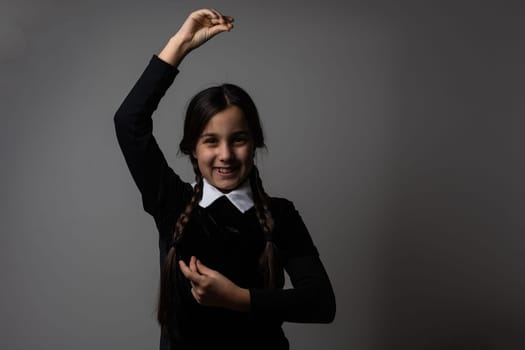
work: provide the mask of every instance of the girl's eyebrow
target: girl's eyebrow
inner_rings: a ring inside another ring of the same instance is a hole
[[[240,130],[232,133],[232,135],[249,135],[249,132],[246,130]],[[200,135],[200,138],[209,137],[215,137],[219,136],[215,133],[204,133]]]

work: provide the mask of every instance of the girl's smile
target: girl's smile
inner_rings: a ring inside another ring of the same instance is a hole
[[[246,120],[242,111],[239,107],[232,105],[212,117],[207,124],[199,138],[193,154],[197,161],[199,169],[204,178],[212,185],[224,192],[230,191],[238,187],[248,176],[253,166],[254,144]]]
[[[217,167],[219,168],[215,168],[215,172],[216,170],[220,175],[225,176],[231,176],[237,169],[238,168],[228,167]]]

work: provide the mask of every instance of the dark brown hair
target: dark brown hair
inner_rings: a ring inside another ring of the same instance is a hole
[[[183,211],[179,216],[174,228],[173,241],[162,265],[157,319],[162,328],[168,326],[175,290],[175,275],[177,267],[176,254],[176,245],[183,235],[185,227],[189,220],[191,213],[202,197],[203,183],[203,178],[198,167],[197,160],[193,155],[198,140],[207,123],[218,113],[233,105],[241,109],[245,118],[253,141],[256,148],[265,147],[263,133],[257,109],[251,97],[241,88],[232,84],[223,84],[223,85],[211,87],[200,92],[190,101],[185,117],[183,138],[180,143],[180,151],[189,156],[195,173],[195,184],[193,194]],[[258,170],[254,164],[249,179],[253,194],[257,218],[265,236],[266,243],[260,258],[260,265],[265,288],[274,288],[280,276],[280,269],[272,236],[274,225],[272,216],[269,207],[269,198],[262,185]]]

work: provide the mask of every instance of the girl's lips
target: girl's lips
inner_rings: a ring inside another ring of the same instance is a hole
[[[226,177],[228,177],[236,173],[238,167],[217,167],[215,168],[214,169],[214,173],[215,172],[221,176]]]

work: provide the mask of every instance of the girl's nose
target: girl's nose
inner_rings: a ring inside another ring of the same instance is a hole
[[[233,156],[234,154],[230,145],[226,143],[223,143],[219,149],[219,160],[225,162],[231,161],[233,158]]]

